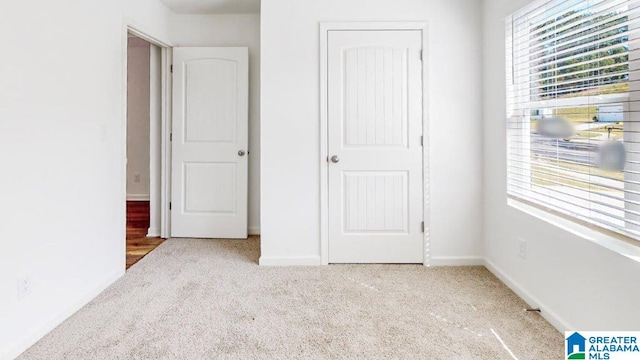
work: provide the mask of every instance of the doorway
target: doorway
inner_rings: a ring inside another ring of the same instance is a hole
[[[324,24],[322,35],[322,72],[323,148],[322,181],[323,263],[425,263],[425,234],[426,210],[428,191],[425,187],[428,166],[425,146],[426,125],[426,67],[423,62],[426,29],[422,25],[366,24]]]
[[[163,100],[162,48],[133,33],[127,32],[126,93],[126,218],[126,268],[128,269],[154,249],[163,241],[161,237],[162,199],[162,154]]]

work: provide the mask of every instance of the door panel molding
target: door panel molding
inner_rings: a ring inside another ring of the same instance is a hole
[[[423,214],[424,222],[423,245],[423,264],[429,267],[431,262],[430,251],[430,149],[429,115],[428,70],[428,22],[322,22],[320,26],[320,118],[321,124],[320,143],[320,255],[322,264],[327,265],[329,261],[329,166],[328,107],[328,81],[329,31],[399,31],[416,30],[421,32],[422,38],[422,99],[423,103],[422,112],[423,145],[422,149],[423,161]]]

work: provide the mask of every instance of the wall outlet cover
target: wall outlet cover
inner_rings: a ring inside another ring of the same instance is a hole
[[[519,249],[519,255],[522,259],[526,259],[527,257],[527,244],[526,240],[525,240],[521,238],[518,239]]]
[[[26,276],[19,279],[18,280],[18,297],[19,299],[23,299],[27,296],[32,292],[32,281],[30,276]]]

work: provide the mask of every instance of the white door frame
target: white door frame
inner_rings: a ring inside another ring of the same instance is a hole
[[[171,169],[171,145],[170,141],[171,127],[171,70],[172,44],[168,41],[154,37],[130,20],[125,18],[122,27],[122,84],[121,157],[121,214],[120,219],[125,222],[121,228],[122,234],[121,239],[126,239],[126,201],[127,167],[127,80],[128,34],[132,34],[160,48],[161,52],[161,141],[160,149],[161,153],[161,174],[160,189],[161,193],[160,206],[161,211],[160,222],[160,236],[164,238],[168,237],[170,233],[170,214],[169,210]],[[126,253],[126,244],[123,240],[123,259]]]
[[[422,31],[422,42],[423,60],[422,64],[423,88],[423,172],[424,206],[423,214],[425,222],[423,240],[424,258],[423,263],[426,267],[430,265],[429,233],[430,225],[430,156],[429,149],[430,141],[429,137],[428,68],[428,22],[321,22],[320,27],[320,155],[320,248],[321,261],[323,265],[328,265],[329,243],[328,235],[329,231],[329,211],[328,148],[328,31],[337,31],[414,30]]]

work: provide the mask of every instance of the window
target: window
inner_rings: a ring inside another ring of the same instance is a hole
[[[620,233],[638,240],[640,233],[640,2],[625,0],[548,0],[534,2],[509,17],[506,22],[508,196],[544,207],[582,221]]]

